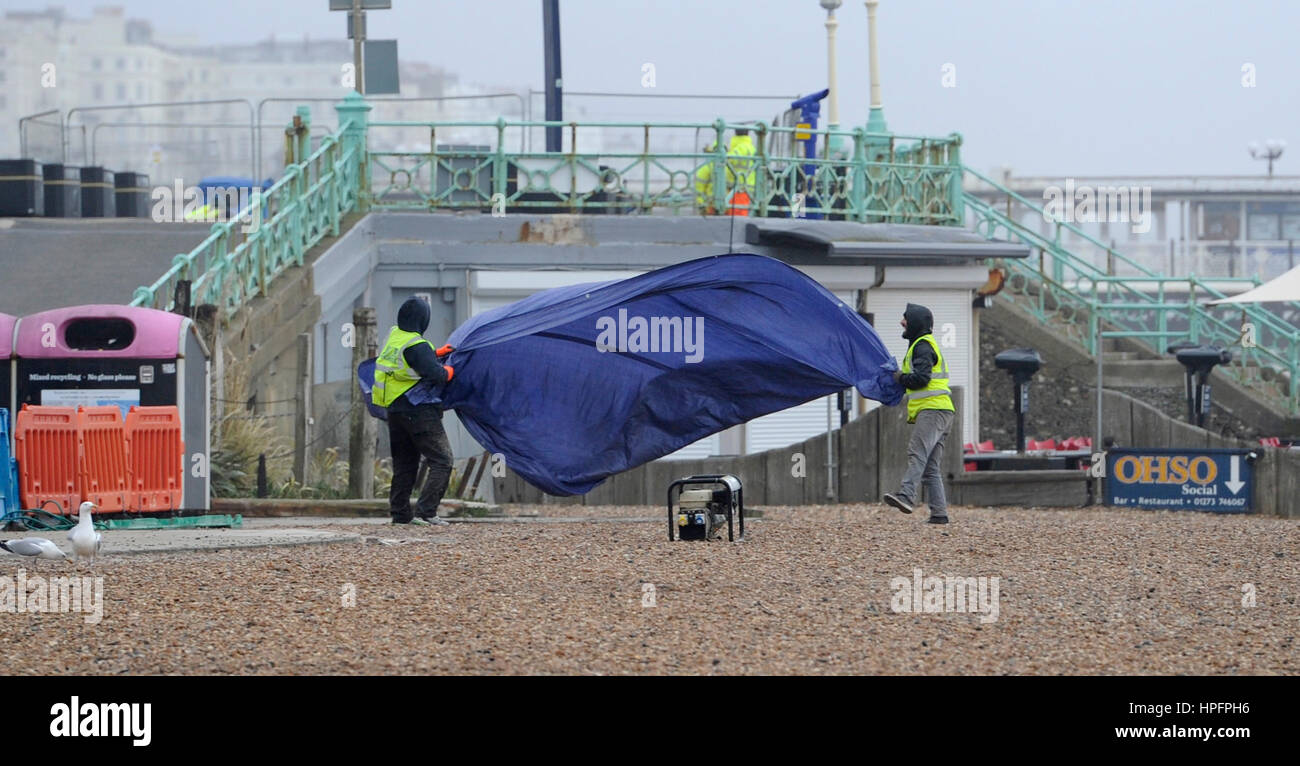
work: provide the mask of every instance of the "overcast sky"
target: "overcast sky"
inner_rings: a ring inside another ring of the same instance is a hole
[[[1300,2],[1291,0],[881,0],[879,13],[883,99],[888,126],[896,132],[927,134],[963,133],[965,162],[981,170],[1010,165],[1018,175],[1161,174],[1256,174],[1265,170],[1245,149],[1251,141],[1280,137],[1293,145],[1277,169],[1287,175],[1300,160],[1300,47]],[[643,63],[655,64],[658,93],[805,94],[826,86],[825,15],[815,0],[561,0],[564,84],[568,90],[640,91]],[[393,0],[394,9],[369,13],[370,38],[398,38],[401,57],[446,67],[467,82],[522,88],[542,85],[541,0]],[[173,33],[221,43],[268,38],[343,38],[344,14],[328,12],[328,0],[117,0],[131,16],[149,18],[162,39]],[[868,105],[866,10],[861,0],[849,0],[838,12],[841,123],[864,124]],[[84,16],[105,0],[56,0],[72,15]],[[0,0],[0,8],[40,9],[45,0]],[[944,64],[955,65],[956,87],[943,87]],[[1255,87],[1243,87],[1243,65],[1253,65]],[[673,112],[660,101],[658,119],[673,120]],[[751,117],[770,119],[773,108]]]

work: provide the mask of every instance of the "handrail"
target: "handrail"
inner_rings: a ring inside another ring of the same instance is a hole
[[[293,103],[298,104],[319,102],[338,103],[338,97],[317,97],[305,98],[283,97],[265,97],[256,104],[256,123],[258,128],[253,149],[256,157],[254,178],[259,178],[261,170],[261,135],[263,127],[262,112],[264,105],[268,103]],[[455,101],[500,98],[514,98],[519,101],[521,117],[525,114],[525,104],[523,96],[519,93],[506,92],[500,93],[428,97],[369,98],[369,103],[412,103],[428,101]],[[524,145],[521,136],[521,152]]]
[[[1203,337],[1241,347],[1227,371],[1248,386],[1270,381],[1262,370],[1270,365],[1288,374],[1285,396],[1292,414],[1300,408],[1300,387],[1296,378],[1300,370],[1300,329],[1258,306],[1211,307],[1197,303],[1198,297],[1220,298],[1226,295],[1211,283],[1256,282],[1246,278],[1171,277],[1150,271],[1059,220],[1054,240],[999,211],[995,204],[963,189],[966,206],[976,217],[975,229],[991,239],[998,229],[1040,250],[1039,262],[1010,260],[1003,261],[1011,276],[1008,284],[1013,295],[1021,292],[1029,310],[1041,321],[1055,320],[1083,330],[1080,339],[1091,354],[1103,353],[1100,337],[1154,340],[1159,353],[1167,342],[1187,338],[1200,343]],[[1120,276],[1101,271],[1097,266],[1073,253],[1059,242],[1061,229],[1070,230],[1144,273],[1133,276]],[[1244,345],[1245,326],[1237,327],[1215,314],[1239,311],[1243,320],[1252,322],[1258,338],[1254,345]],[[1043,213],[1036,204],[965,166],[964,170],[1028,208]],[[1185,284],[1187,300],[1169,301],[1164,297],[1167,288]],[[1042,254],[1050,254],[1052,261],[1050,273]],[[1141,284],[1154,286],[1155,294],[1140,288]],[[1066,279],[1065,270],[1073,271],[1073,279]],[[1154,319],[1157,329],[1151,329],[1148,319]],[[1037,283],[1036,294],[1030,287],[1030,281]],[[1087,323],[1078,321],[1086,314]]]
[[[795,146],[770,148],[768,138],[802,132],[799,128],[719,119],[709,123],[689,122],[499,120],[409,121],[371,121],[371,128],[417,128],[427,133],[428,145],[418,150],[384,151],[369,147],[365,178],[376,178],[374,189],[366,188],[369,203],[379,209],[485,209],[502,203],[514,209],[567,209],[573,212],[615,210],[645,212],[657,209],[673,213],[714,213],[737,206],[733,195],[742,190],[749,199],[738,204],[757,216],[832,216],[846,220],[958,225],[964,220],[960,190],[959,134],[937,137],[822,128],[806,131],[820,141],[825,137],[844,137],[852,156],[807,158]],[[506,131],[556,128],[566,131],[568,148],[560,152],[512,152],[505,149]],[[709,132],[714,138],[715,151],[701,152],[695,139],[690,151],[655,151],[652,139],[666,131]],[[723,138],[728,130],[746,128],[755,135],[755,154],[742,158],[728,154]],[[472,139],[488,146],[447,151],[439,149],[439,138],[449,132],[473,130],[496,135]],[[596,141],[584,147],[593,130],[613,130],[642,137],[611,149]],[[738,184],[733,172],[738,162],[747,168]]]
[[[254,189],[252,205],[226,221],[214,224],[210,234],[190,252],[175,256],[171,267],[153,284],[136,288],[131,305],[170,309],[177,280],[190,279],[195,303],[217,303],[227,310],[236,310],[252,297],[265,294],[270,281],[291,265],[302,265],[304,253],[328,233],[338,235],[341,215],[356,207],[358,196],[358,148],[342,149],[342,130],[321,140],[319,147],[302,161],[289,166],[282,177],[264,192]],[[243,240],[235,243],[245,223],[256,224]]]

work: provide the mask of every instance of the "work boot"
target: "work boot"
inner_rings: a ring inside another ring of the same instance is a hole
[[[887,493],[883,497],[884,502],[889,505],[906,514],[911,514],[913,510],[912,504],[892,494]]]

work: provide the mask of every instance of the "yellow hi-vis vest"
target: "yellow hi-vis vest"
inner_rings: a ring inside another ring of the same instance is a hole
[[[754,192],[756,185],[755,160],[751,159],[757,152],[751,136],[741,136],[737,135],[732,138],[728,146],[728,158],[725,165],[728,187],[730,192]]]
[[[706,160],[704,164],[696,170],[694,186],[697,206],[703,209],[711,208],[713,204],[713,191],[712,168],[711,160]]]
[[[932,369],[930,381],[925,388],[906,391],[908,422],[914,423],[919,412],[923,410],[932,410],[955,411],[949,386],[949,373],[945,360],[933,335],[927,334],[916,339],[909,347],[902,364],[902,373],[907,374],[912,373],[912,356],[917,344],[923,341],[929,342],[938,358]]]
[[[390,331],[386,344],[376,360],[375,377],[372,393],[372,403],[386,408],[420,380],[420,376],[407,363],[404,356],[405,350],[419,343],[430,343],[417,333],[405,331],[393,326]]]

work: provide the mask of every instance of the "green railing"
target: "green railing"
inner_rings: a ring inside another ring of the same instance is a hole
[[[131,305],[170,310],[174,305],[178,284],[189,281],[191,305],[214,304],[231,313],[250,300],[265,293],[270,283],[289,267],[302,265],[304,254],[327,234],[338,236],[342,216],[357,207],[363,135],[354,125],[346,124],[338,133],[322,138],[319,147],[311,152],[310,119],[305,109],[300,109],[298,121],[286,131],[293,156],[302,160],[288,164],[282,178],[264,192],[254,191],[251,205],[229,220],[213,224],[210,235],[191,251],[174,257],[172,267],[151,285],[136,289]]]
[[[1203,279],[1159,275],[1065,222],[1054,221],[1050,237],[1027,227],[988,202],[970,193],[964,198],[974,229],[985,237],[1021,241],[1037,251],[1037,258],[1004,260],[1010,294],[1036,317],[1077,340],[1093,355],[1102,349],[1100,332],[1108,338],[1126,338],[1143,344],[1159,355],[1174,342],[1186,340],[1232,348],[1233,362],[1222,369],[1240,382],[1273,398],[1284,397],[1292,415],[1300,408],[1296,378],[1300,367],[1300,330],[1260,306],[1210,306],[1202,302],[1226,296],[1215,286],[1233,282],[1258,285],[1258,279]],[[1103,250],[1109,263],[1103,269],[1061,245],[1062,235],[1067,232]],[[963,170],[1032,212],[1043,215],[1041,207],[968,167]],[[1128,266],[1136,275],[1115,275],[1121,265]]]
[[[797,128],[725,123],[560,123],[498,120],[494,122],[368,122],[369,104],[354,92],[336,106],[341,128],[310,152],[310,112],[303,106],[286,133],[291,159],[282,177],[235,219],[214,224],[208,237],[190,252],[175,256],[171,268],[152,284],[137,288],[131,304],[171,310],[179,284],[189,282],[191,305],[216,304],[229,314],[260,294],[286,269],[303,263],[304,254],[327,234],[338,235],[341,216],[353,210],[481,210],[485,212],[567,212],[597,214],[702,214],[740,206],[755,217],[823,216],[852,221],[961,225],[965,217],[958,135],[939,138],[847,131],[813,131],[819,144],[846,147],[836,159],[798,157]],[[568,150],[556,153],[521,151],[523,132],[555,125],[567,131]],[[726,156],[727,134],[738,127],[751,130],[757,154],[741,159]],[[631,131],[636,150],[610,151],[601,148],[611,133],[624,140]],[[394,132],[428,141],[423,151],[383,148],[412,142],[392,140]],[[700,146],[712,142],[715,151],[664,152],[665,144]],[[464,146],[466,135],[487,134],[488,146]],[[699,171],[706,166],[715,182],[696,187]],[[740,205],[732,196],[744,190],[750,201]]]
[[[580,123],[502,120],[491,122],[372,122],[366,162],[367,206],[375,209],[476,210],[499,213],[527,211],[620,214],[702,214],[737,207],[759,217],[827,216],[856,221],[960,225],[964,220],[958,136],[934,138],[848,131],[811,131],[820,146],[830,141],[847,147],[844,158],[805,158],[795,153],[797,129],[759,124],[602,122]],[[548,127],[563,127],[568,149],[555,153],[518,151],[518,134]],[[739,127],[751,130],[757,154],[744,159],[726,155],[727,133]],[[419,150],[380,149],[376,136],[388,138],[388,144],[423,143]],[[465,135],[481,136],[482,145],[465,147]],[[742,190],[750,200],[737,204],[732,196]],[[700,147],[687,152],[669,150],[673,146]],[[697,184],[702,168],[711,182]],[[710,153],[702,149],[711,142],[716,148]]]
[[[478,210],[495,214],[530,211],[599,214],[704,214],[739,207],[756,217],[820,217],[863,222],[964,225],[968,213],[980,234],[1024,242],[1038,251],[1038,259],[1006,259],[1010,291],[1041,320],[1055,322],[1096,354],[1101,332],[1145,343],[1158,352],[1171,342],[1188,339],[1234,347],[1236,359],[1226,370],[1243,382],[1287,397],[1291,412],[1297,411],[1296,373],[1300,366],[1300,331],[1259,307],[1209,307],[1199,301],[1224,295],[1202,280],[1157,275],[1067,223],[1057,222],[1050,237],[1027,228],[961,187],[966,172],[1039,215],[1042,208],[960,163],[960,135],[936,138],[850,131],[814,130],[818,145],[843,147],[832,159],[799,157],[800,129],[759,124],[700,123],[398,122],[367,122],[370,106],[354,92],[336,107],[341,128],[310,152],[310,116],[304,106],[286,133],[291,159],[282,178],[235,220],[214,224],[210,235],[191,252],[176,256],[170,269],[152,285],[136,289],[132,305],[171,309],[179,283],[191,283],[191,304],[216,304],[230,314],[258,295],[285,269],[303,263],[304,254],[327,234],[338,236],[342,216],[353,210]],[[516,136],[553,126],[565,129],[568,149],[555,153],[519,151]],[[1066,231],[1104,250],[1110,263],[1103,270],[1060,244]],[[751,130],[757,154],[742,158],[726,155],[727,134],[740,127]],[[715,150],[669,151],[672,146],[700,147],[712,143]],[[1138,275],[1115,276],[1119,263]],[[466,145],[466,135],[487,142]],[[712,183],[699,183],[704,167]],[[381,148],[415,144],[421,149]]]

